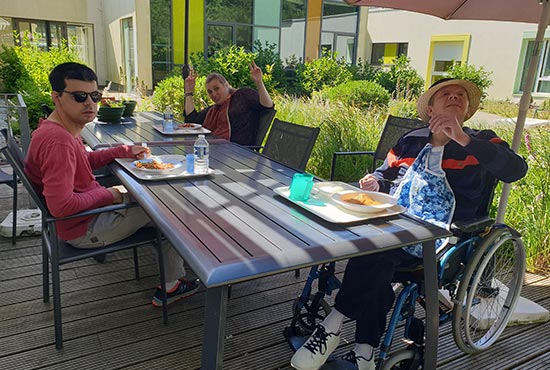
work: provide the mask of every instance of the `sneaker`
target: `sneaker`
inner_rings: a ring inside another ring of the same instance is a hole
[[[369,360],[362,356],[359,356],[352,350],[343,355],[341,358],[343,360],[349,362],[354,365],[359,370],[375,370],[375,362],[373,357]]]
[[[292,357],[291,362],[291,366],[299,370],[317,370],[324,364],[331,353],[335,350],[339,343],[340,336],[340,332],[336,333],[327,332],[323,325],[318,325],[317,327],[310,337],[296,352]]]
[[[167,293],[167,304],[171,304],[179,300],[190,296],[197,292],[200,286],[199,280],[192,281],[188,281],[184,279],[179,279],[177,286]],[[162,291],[160,287],[157,287],[152,300],[152,304],[156,307],[162,307]]]

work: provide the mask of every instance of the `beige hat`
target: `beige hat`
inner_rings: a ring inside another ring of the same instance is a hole
[[[435,93],[445,86],[454,85],[462,86],[467,92],[469,103],[468,111],[464,119],[467,120],[473,116],[478,109],[480,102],[481,92],[478,86],[473,82],[466,80],[450,78],[444,78],[433,83],[430,87],[417,101],[417,112],[422,121],[428,122],[430,118],[428,114],[428,107],[431,99]]]

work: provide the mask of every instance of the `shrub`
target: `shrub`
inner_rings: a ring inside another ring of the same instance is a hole
[[[319,91],[328,86],[336,86],[352,79],[352,74],[343,60],[336,60],[335,55],[331,55],[328,53],[324,53],[322,57],[297,66],[297,77],[305,94],[311,95],[313,91]]]
[[[372,66],[366,62],[363,62],[360,58],[355,65],[349,65],[349,69],[352,74],[354,80],[363,80],[374,81],[376,78],[377,69]]]
[[[377,83],[372,81],[349,81],[337,86],[331,87],[327,87],[314,95],[324,99],[342,102],[344,104],[367,109],[375,106],[382,107],[387,107],[391,97],[387,90],[385,89]]]
[[[154,92],[152,101],[155,109],[160,112],[164,111],[167,105],[170,105],[175,119],[182,120],[184,116],[184,78],[180,75],[173,75],[159,82],[156,87]]]
[[[417,71],[412,68],[410,64],[410,59],[403,55],[398,56],[393,64],[388,71],[380,70],[376,76],[376,81],[392,94],[394,99],[416,99],[423,91],[424,85],[424,81]]]
[[[468,80],[477,84],[480,89],[482,94],[481,101],[485,100],[487,96],[487,89],[492,85],[492,81],[490,78],[491,72],[486,71],[482,66],[478,68],[472,65],[465,64],[459,63],[455,63],[447,69],[447,73],[448,77],[461,79]]]
[[[10,47],[3,46],[3,50],[0,54],[0,76],[2,79],[2,91],[10,93],[21,93],[28,109],[29,118],[29,122],[31,129],[35,129],[42,114],[41,108],[41,104],[47,104],[52,106],[51,97],[50,98],[51,89],[48,78],[49,74],[54,67],[62,63],[72,61],[81,63],[74,48],[69,48],[66,40],[62,40],[60,47],[54,47],[47,51],[41,50],[38,46],[31,43],[28,35],[24,35],[21,45]]]

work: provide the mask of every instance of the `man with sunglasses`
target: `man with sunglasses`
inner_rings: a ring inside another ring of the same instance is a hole
[[[25,171],[30,180],[37,186],[45,198],[49,211],[56,217],[64,217],[87,210],[128,201],[127,194],[121,193],[117,187],[103,187],[96,180],[92,171],[108,164],[116,158],[142,158],[149,153],[149,149],[138,145],[130,146],[124,145],[96,152],[88,152],[83,145],[80,134],[85,125],[96,117],[97,103],[101,98],[101,94],[98,90],[97,75],[88,67],[79,63],[70,62],[57,65],[50,74],[49,79],[53,90],[51,95],[55,108],[48,118],[42,121],[33,133],[25,163]],[[77,248],[100,248],[128,237],[144,226],[151,226],[151,222],[145,212],[139,206],[116,211],[102,213],[98,215],[60,221],[56,225],[59,237]],[[169,244],[163,248],[168,304],[197,292],[199,285],[197,281],[187,281],[181,277],[185,275],[182,258]],[[162,306],[162,291],[157,287],[152,302],[154,306]]]

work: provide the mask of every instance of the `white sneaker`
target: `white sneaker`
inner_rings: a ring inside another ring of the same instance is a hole
[[[359,356],[352,350],[341,356],[342,360],[347,361],[355,365],[358,370],[375,370],[375,365],[374,356],[369,360],[362,356]]]
[[[323,325],[318,325],[317,327],[310,337],[294,355],[291,360],[291,366],[299,370],[317,370],[324,364],[331,353],[335,350],[339,343],[340,333],[331,333],[326,331]]]

